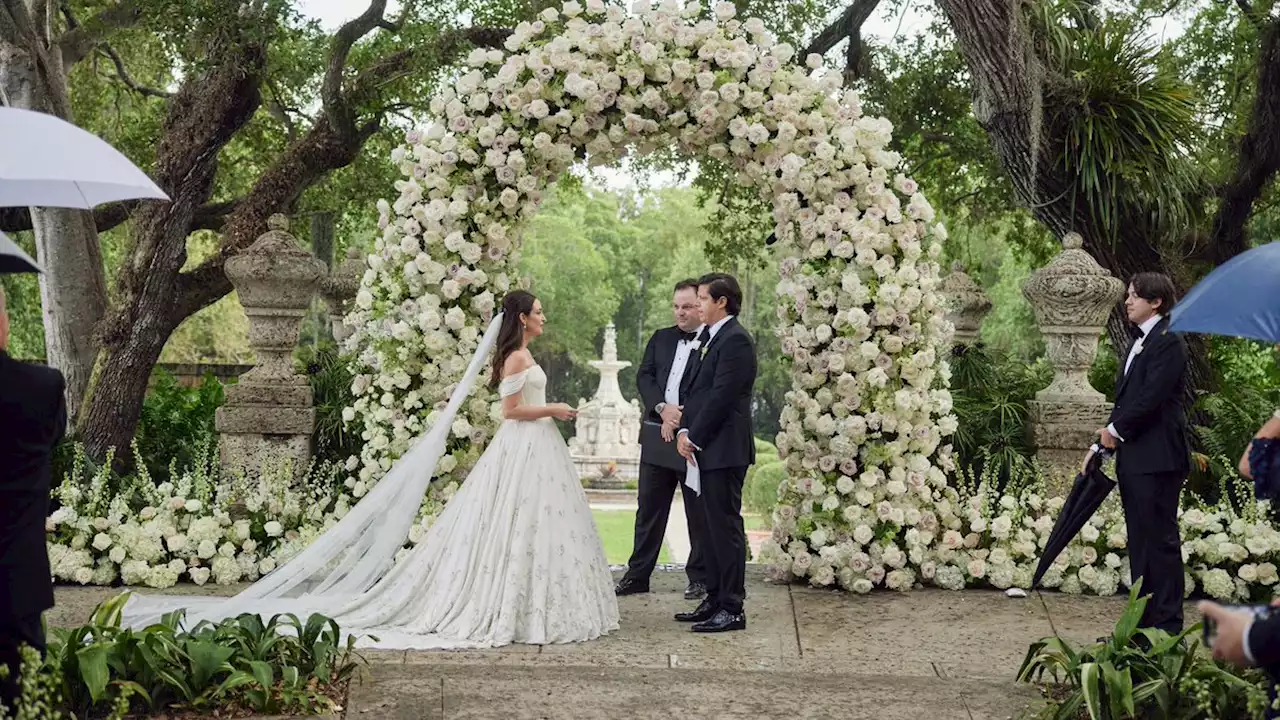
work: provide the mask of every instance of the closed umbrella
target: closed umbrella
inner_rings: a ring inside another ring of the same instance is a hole
[[[1100,469],[1102,462],[1111,455],[1110,449],[1095,447],[1082,473],[1078,474],[1050,533],[1033,578],[1032,589],[1037,588],[1046,573],[1056,559],[1099,508],[1116,483]]]
[[[0,107],[0,207],[47,207],[91,209],[101,204],[123,200],[149,198],[168,200],[168,196],[142,171],[112,146],[98,137],[55,116],[16,108]]]
[[[36,262],[29,256],[12,240],[0,231],[0,274],[31,273],[43,272]]]
[[[1193,332],[1247,338],[1280,344],[1280,240],[1241,253],[1208,274],[1171,311],[1169,329],[1176,332]]]

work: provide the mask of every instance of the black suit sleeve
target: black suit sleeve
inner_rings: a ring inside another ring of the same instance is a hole
[[[1110,420],[1123,442],[1131,442],[1155,425],[1162,407],[1172,394],[1183,392],[1182,384],[1188,361],[1188,355],[1185,342],[1179,335],[1165,334],[1169,340],[1147,350],[1152,356],[1146,369],[1145,384],[1135,389],[1132,398],[1114,409]]]
[[[55,394],[56,411],[52,414],[52,422],[49,428],[48,448],[52,449],[65,437],[67,422],[67,411],[65,397],[65,381],[61,373],[56,371]]]
[[[1255,620],[1249,630],[1247,641],[1249,649],[1257,666],[1262,667],[1270,667],[1280,663],[1280,615],[1273,615],[1267,618]]]
[[[655,406],[664,401],[665,391],[657,376],[657,367],[656,356],[660,332],[651,336],[646,346],[642,360],[637,371],[636,381],[638,390],[644,406],[644,415],[647,416],[654,411]]]
[[[724,339],[723,345],[719,349],[710,390],[696,393],[686,402],[681,428],[687,429],[690,442],[699,447],[704,447],[726,421],[728,414],[734,406],[734,399],[749,391],[754,380],[755,368],[755,352],[749,337],[744,333],[737,333]]]

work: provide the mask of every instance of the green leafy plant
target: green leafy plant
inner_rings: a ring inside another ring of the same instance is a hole
[[[359,454],[362,442],[359,428],[353,425],[349,427],[343,418],[343,411],[354,403],[354,399],[351,393],[352,377],[347,365],[333,344],[324,344],[316,348],[301,346],[294,357],[299,371],[307,375],[312,388],[316,413],[316,424],[313,433],[313,450],[317,461],[324,462],[344,463],[348,457]]]
[[[215,624],[203,621],[188,632],[180,630],[183,615],[180,611],[165,616],[161,622],[141,630],[121,627],[122,610],[127,600],[127,592],[99,605],[87,626],[52,630],[47,656],[37,671],[39,692],[32,692],[30,702],[42,702],[46,710],[53,699],[54,709],[79,717],[122,716],[128,712],[154,713],[166,710],[230,713],[313,714],[335,710],[362,663],[354,651],[354,637],[344,639],[336,621],[316,614],[304,621],[292,615],[278,615],[265,622],[261,616],[247,614]],[[15,717],[54,717],[50,714],[32,716],[21,701]]]
[[[212,445],[216,436],[214,421],[216,411],[226,401],[222,385],[213,375],[207,375],[197,387],[185,387],[179,383],[173,374],[158,368],[153,375],[153,384],[144,402],[142,412],[134,438],[135,458],[155,482],[170,480],[172,467],[187,467],[199,461],[202,450]]]
[[[952,398],[958,425],[953,441],[959,467],[976,475],[988,475],[988,468],[994,468],[998,480],[997,487],[1003,488],[1010,478],[1028,470],[1032,454],[1028,434],[1029,404],[1038,389],[1047,385],[1052,371],[1044,362],[1028,365],[992,348],[978,344],[973,346],[956,346],[952,355]]]
[[[1122,718],[1261,718],[1267,701],[1263,675],[1255,671],[1237,674],[1210,659],[1201,649],[1197,636],[1202,627],[1198,623],[1175,635],[1153,628],[1137,628],[1149,598],[1140,597],[1141,580],[1132,587],[1127,605],[1112,633],[1101,641],[1078,650],[1057,635],[1032,643],[1018,673],[1019,682],[1051,682],[1047,690],[1051,700],[1041,717],[1063,720],[1085,717],[1095,720],[1118,720]]]

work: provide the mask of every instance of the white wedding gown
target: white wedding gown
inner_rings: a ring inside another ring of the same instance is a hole
[[[619,613],[611,575],[583,487],[553,419],[504,422],[464,483],[422,539],[402,561],[393,565],[394,554],[402,547],[448,437],[453,416],[474,385],[500,326],[500,314],[491,324],[467,372],[432,428],[348,514],[296,557],[234,597],[132,596],[123,613],[126,626],[141,628],[158,621],[162,614],[180,609],[186,611],[185,627],[254,612],[265,617],[289,612],[303,619],[316,612],[330,617],[362,647],[394,649],[455,649],[496,647],[511,643],[556,644],[591,640],[618,628]],[[502,396],[520,393],[523,405],[545,406],[546,374],[536,365],[501,382]]]

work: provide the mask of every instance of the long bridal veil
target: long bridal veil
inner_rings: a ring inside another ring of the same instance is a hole
[[[264,614],[293,613],[302,618],[314,613],[333,615],[371,589],[390,570],[413,525],[438,462],[446,448],[454,418],[473,388],[496,341],[503,314],[498,312],[489,325],[463,377],[425,435],[393,465],[387,474],[337,523],[297,555],[237,595],[227,598],[180,596],[133,596],[126,607],[124,621],[128,626],[143,627],[158,621],[163,614],[184,607],[187,627],[204,620],[216,621],[246,613]]]

